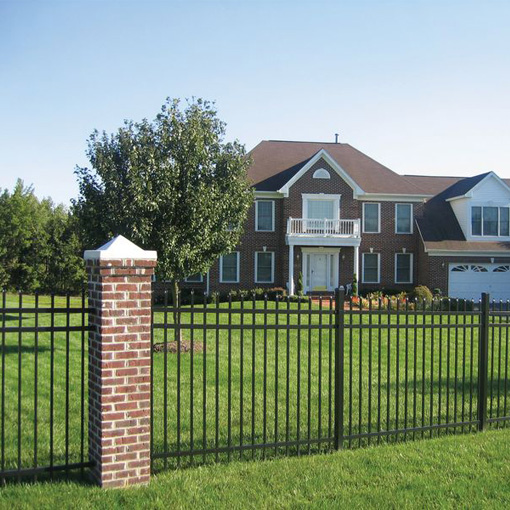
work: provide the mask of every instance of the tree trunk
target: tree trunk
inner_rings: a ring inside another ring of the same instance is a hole
[[[175,340],[179,348],[182,338],[182,334],[180,326],[181,322],[181,314],[178,310],[180,307],[180,303],[179,282],[176,280],[172,280],[171,285],[171,291],[173,308],[177,310],[173,312],[173,319],[176,326],[175,331]]]

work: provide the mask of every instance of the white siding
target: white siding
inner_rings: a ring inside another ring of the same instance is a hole
[[[464,198],[456,200],[450,202],[450,204],[462,230],[467,240],[471,234],[471,199]]]
[[[450,201],[452,209],[467,240],[486,241],[503,240],[508,240],[508,238],[497,237],[477,236],[473,237],[471,234],[471,207],[478,206],[510,207],[510,193],[500,181],[496,177],[490,176],[476,186],[472,191],[470,198],[463,198]]]
[[[482,182],[474,191],[473,196],[473,200],[479,202],[504,202],[508,203],[510,200],[510,194],[500,182],[494,177],[490,177]]]

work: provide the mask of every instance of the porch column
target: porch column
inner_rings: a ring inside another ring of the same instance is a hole
[[[294,295],[294,246],[291,244],[289,244],[289,274],[288,289],[289,295]]]
[[[354,246],[354,271],[353,271],[356,276],[358,282],[360,281],[359,266],[359,246]]]

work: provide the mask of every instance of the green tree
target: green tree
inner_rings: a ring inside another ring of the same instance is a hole
[[[0,285],[11,290],[21,290],[25,292],[43,291],[54,292],[78,291],[83,285],[85,273],[83,261],[81,257],[82,248],[78,238],[78,231],[75,220],[63,206],[55,206],[50,199],[38,200],[31,186],[25,186],[22,180],[18,180],[12,193],[5,189],[0,196]]]
[[[178,282],[190,274],[205,273],[220,255],[231,252],[239,242],[244,222],[253,197],[246,173],[249,162],[243,145],[236,141],[232,143],[224,143],[225,125],[218,117],[213,103],[199,99],[189,102],[183,107],[180,101],[168,99],[153,122],[145,119],[140,122],[126,121],[118,131],[110,135],[96,131],[89,138],[87,152],[92,168],[76,168],[80,194],[73,206],[82,227],[87,247],[96,247],[115,235],[121,234],[144,248],[158,250],[157,276],[161,279],[171,281],[174,300],[178,297]]]

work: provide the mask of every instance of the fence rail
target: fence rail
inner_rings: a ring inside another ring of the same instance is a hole
[[[76,471],[83,476],[85,468],[91,465],[88,461],[87,425],[88,421],[87,390],[88,359],[87,354],[88,310],[84,293],[81,297],[27,296],[2,292],[0,299],[1,378],[0,383],[0,478],[34,479],[43,474],[53,475],[63,471],[67,476]]]
[[[510,418],[508,406],[508,335],[510,311],[508,303],[489,303],[487,296],[483,302],[441,300],[434,303],[378,299],[370,301],[367,309],[359,309],[356,299],[345,300],[340,292],[334,297],[295,303],[288,299],[273,301],[251,299],[224,303],[196,304],[177,308],[166,305],[154,309],[153,333],[152,432],[152,456],[155,469],[190,463],[236,458],[265,458],[270,455],[300,454],[336,448],[362,446],[383,441],[402,441],[448,433],[469,432],[489,426],[505,426]]]
[[[164,305],[152,307],[151,376],[151,456],[154,469],[233,459],[262,459],[277,455],[293,455],[481,430],[487,427],[506,427],[510,421],[509,355],[510,303],[491,303],[485,294],[481,302],[442,300],[433,303],[382,299],[364,300],[346,299],[339,290],[335,296],[295,302],[290,299],[244,299],[234,302],[192,302],[190,306],[170,307],[166,293]],[[88,447],[88,315],[92,312],[85,297],[34,297],[0,293],[0,478],[35,479],[43,474],[83,474],[90,465]]]

